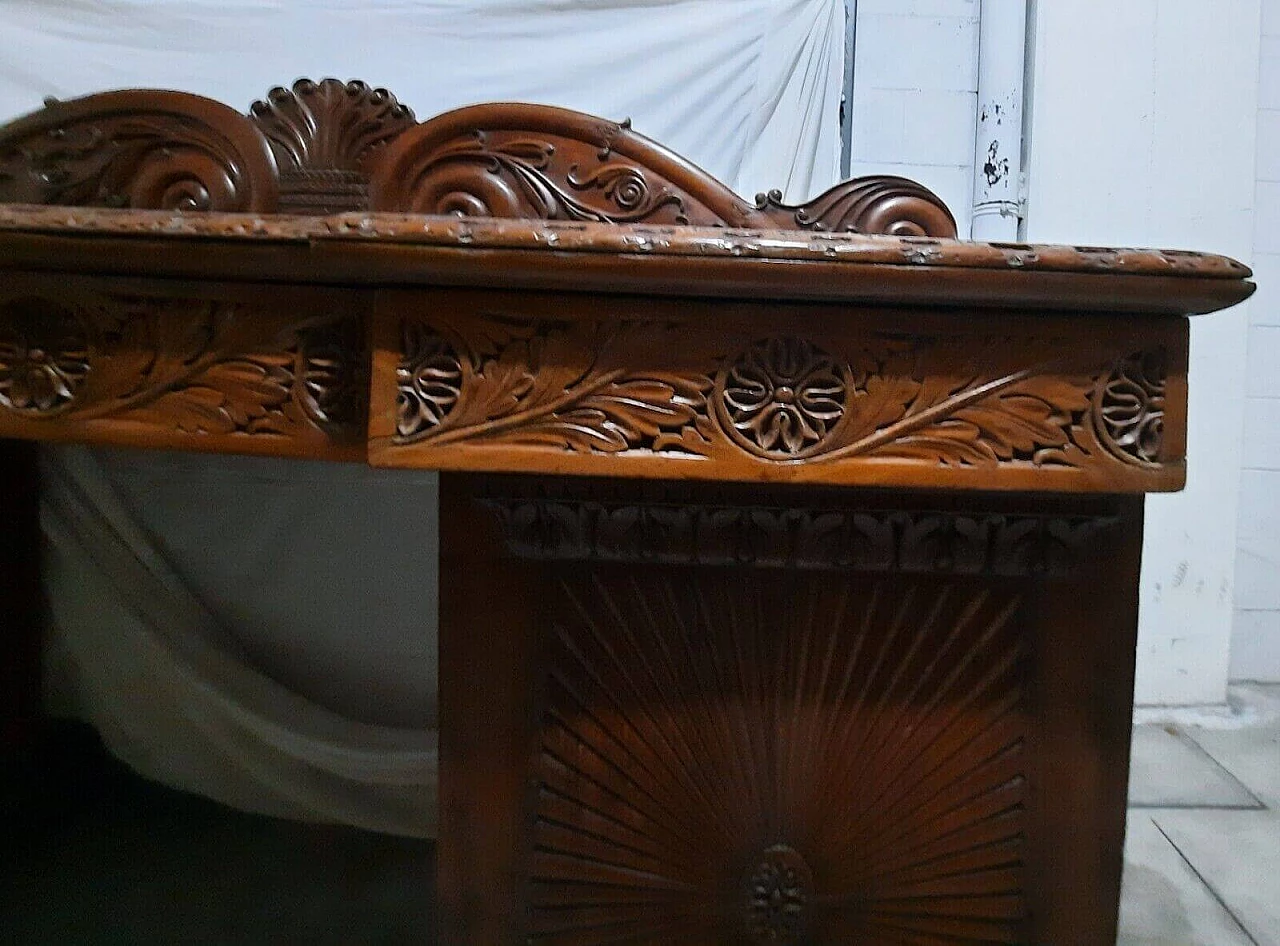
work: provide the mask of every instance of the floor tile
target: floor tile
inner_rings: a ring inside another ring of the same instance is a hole
[[[1148,813],[1208,886],[1248,932],[1258,946],[1280,946],[1280,812],[1266,811],[1186,810]]]
[[[1246,719],[1254,720],[1253,724],[1242,728],[1214,728],[1188,727],[1184,732],[1270,808],[1280,810],[1280,686],[1238,685],[1232,688],[1233,703]]]
[[[1175,808],[1198,807],[1229,808],[1259,808],[1262,803],[1236,777],[1195,742],[1178,726],[1149,724],[1135,727],[1132,744],[1129,801],[1131,806],[1143,808]]]
[[[1131,811],[1129,818],[1118,946],[1253,946],[1252,942],[1159,830],[1148,811]]]

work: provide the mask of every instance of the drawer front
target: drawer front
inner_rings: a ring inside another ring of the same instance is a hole
[[[364,459],[368,371],[361,295],[294,287],[243,286],[81,278],[7,273],[0,275],[0,437],[337,459]]]
[[[374,342],[369,445],[371,462],[379,466],[658,478],[1080,492],[1144,492],[1178,490],[1184,483],[1187,340],[1186,319],[1035,315],[989,311],[930,312],[838,306],[440,289],[378,293],[373,308]]]

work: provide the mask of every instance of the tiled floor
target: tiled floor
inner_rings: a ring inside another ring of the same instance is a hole
[[[1128,946],[1280,946],[1280,686],[1245,685],[1232,688],[1233,714],[1141,713],[1134,734],[1126,862],[1119,945]]]

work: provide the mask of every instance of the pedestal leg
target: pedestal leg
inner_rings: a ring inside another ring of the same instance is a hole
[[[1137,506],[1109,500],[1063,503],[978,497],[571,483],[541,489],[519,481],[446,478],[442,582],[442,904],[450,943],[886,944],[907,942],[1102,943],[1113,936],[1123,825],[1136,572]]]

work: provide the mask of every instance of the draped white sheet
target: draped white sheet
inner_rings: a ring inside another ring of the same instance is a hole
[[[436,787],[435,722],[435,478],[429,475],[252,459],[49,448],[44,452],[43,517],[49,546],[48,591],[53,604],[49,690],[54,703],[74,706],[98,726],[112,752],[152,778],[250,810],[418,836],[434,834]],[[539,101],[632,120],[637,130],[670,146],[745,195],[777,186],[800,201],[835,182],[839,164],[838,110],[843,66],[843,0],[67,0],[0,0],[0,117],[34,109],[41,98],[136,86],[180,88],[241,106],[299,75],[355,77],[390,88],[422,118],[472,101]]]

